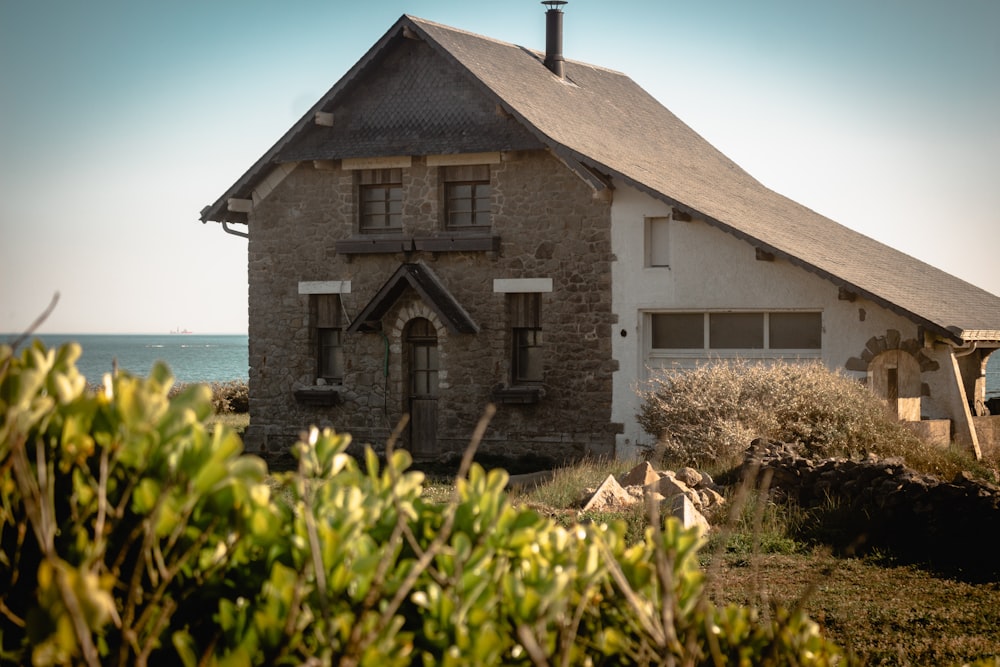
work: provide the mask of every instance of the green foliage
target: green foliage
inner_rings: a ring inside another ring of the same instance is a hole
[[[752,364],[745,361],[711,363],[691,370],[659,373],[652,378],[650,388],[643,392],[638,421],[647,432],[659,439],[657,455],[667,461],[702,467],[724,467],[738,464],[751,441],[757,438],[804,445],[815,457],[846,456],[872,452],[884,455],[923,455],[928,465],[942,460],[943,453],[935,453],[888,415],[884,403],[859,383],[829,370],[821,362]]]
[[[451,503],[422,500],[422,479],[405,452],[388,452],[384,468],[369,448],[362,463],[347,455],[349,436],[313,429],[295,446],[299,470],[268,476],[261,460],[241,454],[240,440],[223,426],[205,429],[212,403],[207,387],[191,387],[170,401],[171,376],[159,365],[145,381],[124,375],[108,380],[102,393],[87,392],[73,364],[80,351],[75,345],[48,352],[37,343],[18,357],[0,347],[0,542],[0,646],[5,660],[31,664],[340,665],[644,664],[821,665],[838,663],[839,652],[802,613],[777,611],[764,620],[751,609],[734,605],[718,608],[708,602],[696,556],[703,540],[671,519],[648,527],[639,543],[628,543],[624,521],[564,527],[530,509],[511,505],[504,495],[507,473],[472,465],[457,481]]]
[[[165,366],[155,365],[146,381],[123,375],[107,379],[101,392],[90,392],[75,366],[81,348],[73,343],[53,352],[35,343],[17,359],[9,347],[0,347],[0,541],[0,648],[6,658],[37,665],[143,663],[185,634],[211,638],[218,630],[205,609],[218,606],[220,598],[251,587],[267,574],[265,555],[289,519],[267,499],[266,468],[261,460],[240,456],[241,441],[225,428],[208,431],[203,422],[212,412],[208,387],[194,386],[168,400],[172,379]]]

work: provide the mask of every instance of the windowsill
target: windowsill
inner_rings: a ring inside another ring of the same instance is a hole
[[[367,235],[363,234],[346,239],[336,241],[335,246],[337,254],[362,254],[408,252],[413,250],[413,237],[405,237],[400,234],[389,235],[385,234],[375,234]]]
[[[500,247],[500,237],[478,231],[451,231],[435,237],[419,237],[413,238],[414,249],[433,252],[490,251],[498,251]]]
[[[338,405],[343,402],[341,394],[345,389],[340,385],[317,385],[313,386],[301,386],[295,389],[293,393],[297,402],[309,406],[326,407]]]
[[[514,404],[526,405],[539,403],[545,395],[545,390],[543,386],[539,385],[518,385],[514,386],[499,386],[494,389],[492,395],[494,401],[499,404],[509,405]]]
[[[435,252],[478,252],[499,251],[501,237],[480,231],[452,231],[436,236],[426,236],[416,237],[397,234],[361,234],[335,242],[336,253],[344,255],[408,252],[416,251]]]

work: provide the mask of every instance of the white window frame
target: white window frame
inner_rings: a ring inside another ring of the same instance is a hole
[[[717,310],[647,310],[642,312],[643,329],[645,333],[644,347],[647,361],[654,364],[659,360],[666,362],[672,362],[683,367],[693,367],[696,362],[714,359],[745,359],[776,360],[821,359],[823,354],[824,334],[823,309],[785,309],[753,310],[715,309]],[[758,349],[752,348],[710,348],[710,316],[714,313],[746,313],[763,315],[762,321],[763,331],[763,347]],[[785,349],[770,349],[770,317],[771,313],[808,313],[820,315],[820,348]],[[703,339],[701,348],[654,348],[652,344],[652,321],[654,316],[661,314],[671,315],[690,314],[698,314],[703,316]]]
[[[644,257],[644,267],[649,268],[670,268],[672,245],[671,241],[673,220],[671,216],[649,216],[644,218],[644,239],[643,243]]]

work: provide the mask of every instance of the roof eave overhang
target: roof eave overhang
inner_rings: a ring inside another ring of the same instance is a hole
[[[414,23],[408,16],[403,15],[368,51],[346,74],[342,77],[260,158],[220,197],[202,210],[200,218],[203,223],[220,222],[247,223],[247,213],[229,211],[228,201],[232,199],[250,199],[254,188],[260,180],[265,177],[272,166],[278,163],[277,156],[289,143],[316,122],[316,113],[328,105],[348,86],[354,81],[374,62],[390,43],[407,35],[411,35]]]
[[[699,219],[774,256],[779,257],[800,268],[820,277],[838,287],[881,306],[912,321],[927,330],[957,343],[968,342],[961,334],[946,326],[932,321],[895,303],[800,258],[776,247],[712,216],[700,211],[608,166],[588,158],[562,145],[561,152],[568,153],[577,161],[590,168],[607,174],[612,178],[617,178],[634,188],[669,205],[673,208]]]
[[[979,343],[981,347],[1000,347],[1000,330],[962,330],[958,335],[961,340],[967,343]]]

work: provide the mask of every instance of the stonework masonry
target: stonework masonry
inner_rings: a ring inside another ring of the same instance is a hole
[[[869,457],[865,460],[835,459],[811,460],[794,445],[757,440],[747,450],[742,472],[745,479],[755,479],[773,495],[794,501],[800,507],[832,514],[840,531],[827,533],[823,538],[848,554],[888,548],[901,558],[929,563],[938,568],[995,581],[1000,569],[993,549],[986,546],[984,539],[1000,530],[1000,488],[962,472],[949,481],[918,473],[906,467],[902,459]]]
[[[406,323],[416,317],[428,318],[436,331],[440,367],[437,409],[437,447],[443,453],[464,448],[486,406],[496,399],[495,389],[510,386],[512,340],[505,295],[493,291],[494,278],[551,278],[554,291],[541,294],[541,326],[543,334],[544,378],[536,403],[499,405],[481,447],[504,454],[535,453],[565,460],[589,453],[612,454],[617,426],[611,423],[611,376],[617,365],[611,358],[610,337],[615,320],[610,304],[610,203],[593,198],[590,186],[545,151],[504,152],[502,162],[491,165],[492,235],[500,238],[497,251],[337,253],[336,241],[359,239],[356,174],[335,162],[318,167],[303,161],[254,209],[249,222],[249,305],[251,424],[246,436],[247,446],[265,454],[284,451],[300,431],[313,424],[351,433],[356,442],[383,443],[408,409],[404,333]],[[381,332],[345,334],[345,372],[337,406],[311,405],[296,398],[296,390],[315,386],[317,340],[310,314],[310,295],[297,293],[300,281],[350,281],[350,292],[340,295],[348,322],[362,310],[401,264],[419,262],[427,266],[478,326],[478,333],[453,332],[412,287],[404,290],[381,319]],[[403,172],[402,238],[443,238],[454,234],[443,229],[441,170],[417,156]]]

